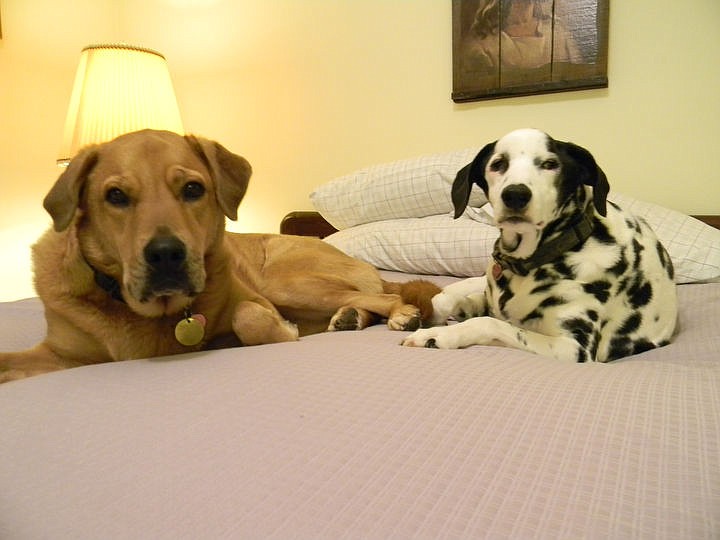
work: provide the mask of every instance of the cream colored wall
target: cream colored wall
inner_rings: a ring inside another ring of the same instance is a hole
[[[518,126],[533,126],[591,148],[616,190],[690,213],[720,213],[720,174],[714,160],[720,140],[720,3],[716,0],[611,2],[609,88],[457,105],[451,101],[451,35],[450,0],[1,0],[3,39],[0,43],[0,176],[1,185],[0,240],[4,260],[0,268],[0,300],[32,295],[27,247],[49,222],[39,203],[58,173],[54,165],[79,51],[85,44],[120,40],[161,50],[168,59],[187,131],[216,139],[254,164],[255,174],[234,230],[275,231],[282,216],[293,209],[311,209],[307,194],[319,183],[366,165],[424,154],[480,145]]]

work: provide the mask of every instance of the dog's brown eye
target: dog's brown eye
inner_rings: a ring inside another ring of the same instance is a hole
[[[192,181],[184,185],[182,191],[182,196],[185,201],[194,201],[200,199],[205,193],[205,187],[201,183]]]
[[[507,161],[505,157],[500,157],[491,162],[490,166],[490,170],[494,172],[504,172],[507,168]]]
[[[105,196],[105,200],[110,204],[117,207],[127,207],[130,202],[128,195],[119,188],[111,188],[107,190]]]
[[[559,163],[557,160],[553,159],[549,159],[542,162],[541,167],[546,170],[554,170],[558,168],[559,167]]]

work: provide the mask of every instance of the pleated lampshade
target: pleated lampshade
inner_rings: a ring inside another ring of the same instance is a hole
[[[67,165],[78,150],[87,145],[109,141],[122,134],[146,128],[167,130],[182,134],[183,127],[166,60],[162,54],[149,49],[121,44],[86,46],[82,51],[68,110],[58,165]]]

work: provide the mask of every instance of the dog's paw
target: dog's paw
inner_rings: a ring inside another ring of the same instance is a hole
[[[296,324],[286,320],[283,321],[284,324],[286,337],[283,341],[297,341],[299,338],[299,330]]]
[[[362,328],[361,325],[360,316],[356,308],[350,307],[343,308],[340,308],[331,319],[328,327],[328,331],[343,331],[358,330]]]
[[[434,327],[426,329],[421,329],[416,331],[412,334],[404,339],[401,344],[408,347],[419,347],[445,349],[455,349],[460,347],[460,343],[455,338],[455,330],[452,325],[447,327]]]
[[[375,322],[375,316],[367,310],[350,306],[344,306],[339,309],[331,319],[327,329],[329,331],[346,331],[361,330],[369,326]]]
[[[483,293],[479,293],[477,294],[472,294],[459,298],[453,307],[451,314],[452,318],[458,321],[465,321],[465,320],[481,316],[485,314],[485,298]]]
[[[393,311],[387,322],[388,326],[391,330],[412,331],[417,330],[421,325],[421,316],[420,309],[410,304],[405,304],[399,308]]]

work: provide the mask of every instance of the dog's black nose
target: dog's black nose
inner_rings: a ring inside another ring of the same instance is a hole
[[[177,270],[182,266],[186,259],[186,248],[184,243],[175,236],[159,236],[152,239],[144,248],[144,257],[146,262],[155,270],[160,272]]]
[[[507,187],[502,191],[501,196],[504,203],[509,209],[518,211],[524,209],[530,201],[532,197],[532,193],[526,185],[522,184],[514,184]]]

